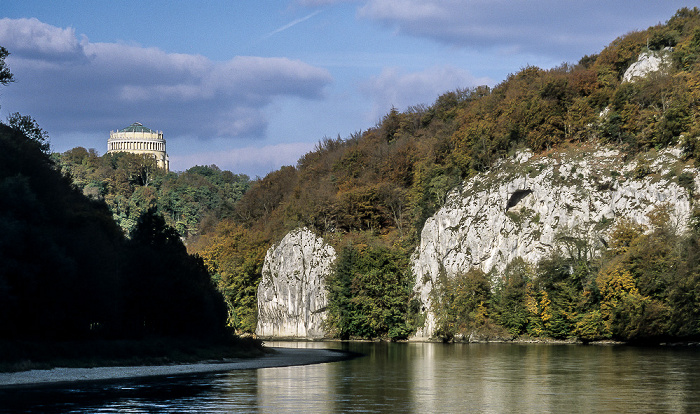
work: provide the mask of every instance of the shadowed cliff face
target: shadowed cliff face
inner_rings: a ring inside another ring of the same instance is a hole
[[[287,234],[280,243],[270,248],[266,255],[262,273],[262,279],[258,289],[258,318],[256,334],[262,337],[293,338],[320,338],[325,336],[322,324],[326,314],[327,298],[325,279],[329,273],[336,256],[335,250],[309,230],[303,227]]]
[[[430,294],[441,274],[451,278],[476,266],[486,272],[493,270],[500,272],[517,256],[535,264],[557,249],[563,251],[571,239],[584,240],[589,254],[595,255],[602,250],[615,221],[622,218],[645,225],[649,223],[647,215],[657,206],[669,203],[672,224],[681,231],[687,224],[692,206],[688,183],[679,186],[679,175],[692,176],[696,187],[699,180],[695,169],[685,165],[678,150],[646,153],[627,163],[617,150],[606,148],[590,148],[533,157],[528,153],[522,153],[497,165],[488,173],[476,176],[451,192],[444,207],[426,221],[413,261],[413,270],[416,277],[415,291],[427,313],[426,324],[415,336],[425,338],[433,335],[435,327],[434,315],[430,311]]]

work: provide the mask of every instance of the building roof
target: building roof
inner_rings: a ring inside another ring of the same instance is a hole
[[[140,123],[136,122],[125,128],[119,130],[116,132],[139,132],[154,133],[156,132],[144,126]]]

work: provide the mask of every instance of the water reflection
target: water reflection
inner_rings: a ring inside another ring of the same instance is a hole
[[[700,408],[699,355],[697,350],[690,349],[680,350],[600,346],[485,344],[460,345],[414,344],[425,351],[411,357],[414,370],[412,393],[417,411],[438,411],[447,409],[451,411],[509,412],[524,411],[554,412],[694,412]]]
[[[297,412],[298,407],[303,407],[306,412],[313,413],[334,412],[334,396],[327,382],[332,380],[334,376],[330,371],[331,364],[262,369],[258,370],[257,381],[258,412]]]
[[[352,343],[343,345],[350,350],[367,354],[362,358],[342,363],[308,367],[296,378],[293,367],[278,374],[287,379],[283,388],[267,388],[273,375],[272,370],[262,373],[259,389],[263,389],[265,408],[274,407],[288,413],[300,408],[313,412],[492,412],[700,412],[700,350],[693,348],[640,348],[621,346],[598,346],[519,344]],[[293,397],[306,387],[315,390],[315,394],[305,394],[313,403]],[[297,343],[296,347],[340,346],[339,344]]]
[[[227,373],[79,385],[74,387],[48,387],[33,389],[0,390],[0,412],[127,412],[136,413],[159,412],[301,412],[312,413],[335,412],[476,412],[489,413],[512,412],[700,412],[700,348],[641,348],[614,346],[487,344],[377,343],[306,342],[288,343],[270,342],[269,346],[345,349],[362,353],[364,357],[342,362],[304,366],[236,371]]]

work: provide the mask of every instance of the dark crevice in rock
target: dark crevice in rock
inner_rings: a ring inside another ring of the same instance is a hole
[[[507,203],[506,207],[506,211],[514,207],[523,199],[528,195],[532,193],[532,190],[528,189],[525,189],[521,190],[516,190],[510,197]]]

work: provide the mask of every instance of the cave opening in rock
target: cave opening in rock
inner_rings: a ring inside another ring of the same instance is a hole
[[[506,205],[506,211],[514,207],[522,200],[527,196],[532,193],[532,190],[528,189],[521,189],[513,192],[508,201]]]

